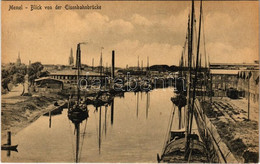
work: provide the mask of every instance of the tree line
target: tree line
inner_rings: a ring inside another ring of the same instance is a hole
[[[24,64],[20,64],[10,63],[4,66],[2,66],[2,78],[1,80],[2,90],[7,91],[7,92],[10,91],[9,84],[15,84],[13,85],[22,84],[23,86],[23,91],[22,96],[24,92],[25,77],[28,77],[28,85],[30,86],[34,84],[34,80],[41,77],[47,76],[50,73],[47,71],[43,71],[44,66],[39,62],[34,62],[36,63],[33,63],[28,66]]]

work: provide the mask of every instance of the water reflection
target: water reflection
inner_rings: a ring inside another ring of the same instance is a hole
[[[44,114],[42,115],[45,116],[49,116],[49,128],[51,128],[52,122],[52,116],[59,115],[61,115],[64,108],[63,106],[60,106],[55,109]]]
[[[136,116],[138,119],[139,109],[139,101],[141,100],[142,102],[142,96],[143,92],[135,92],[136,98]],[[146,112],[146,120],[148,118],[150,105],[150,92],[145,92],[146,98],[146,108],[145,106]],[[139,94],[141,94],[141,99],[139,98]]]
[[[50,117],[42,117],[20,132],[13,138],[15,142],[19,144],[19,153],[12,154],[11,158],[6,158],[6,154],[2,154],[2,161],[9,162],[98,162],[156,162],[156,154],[161,150],[165,132],[167,127],[168,118],[172,104],[169,100],[172,95],[171,89],[154,91],[141,93],[125,93],[124,96],[113,98],[111,103],[100,106],[88,105],[89,113],[89,117],[82,120],[81,122],[76,119],[72,119],[68,116],[67,109],[62,110],[60,114],[54,115],[51,113],[45,114]],[[138,110],[138,119],[135,118]],[[142,98],[138,95],[143,93]]]
[[[106,137],[107,127],[107,111],[108,109],[106,105],[105,108],[105,122],[104,123],[105,135]]]
[[[52,115],[50,111],[49,113],[49,128],[51,128],[51,115]]]
[[[114,121],[114,100],[113,98],[111,105],[111,125],[113,125]]]
[[[146,120],[148,117],[149,108],[150,102],[150,92],[146,92]]]
[[[102,107],[100,105],[99,116],[99,153],[100,155],[101,145],[101,111]]]
[[[18,145],[11,146],[11,149],[9,145],[8,147],[10,148],[6,149],[2,147],[6,145],[2,145],[1,148],[2,151],[6,151],[6,153],[7,151],[6,156],[9,157],[11,156],[11,152],[17,152],[18,153],[17,147]]]
[[[88,109],[84,110],[83,110],[76,108],[72,109],[74,110],[69,110],[68,108],[68,117],[70,120],[75,126],[75,130],[74,133],[76,130],[76,146],[75,161],[76,163],[79,162],[79,153],[80,153],[82,152],[79,152],[80,137],[80,125],[85,119],[87,125],[87,120],[86,120],[89,116],[88,113]],[[85,126],[83,134],[83,139],[81,147],[81,151],[83,146],[85,135],[86,129],[86,125]]]
[[[113,125],[113,121],[114,109],[114,99],[112,99],[111,104],[106,104],[102,106],[98,107],[97,106],[95,111],[99,113],[98,123],[99,122],[98,128],[99,126],[98,131],[98,144],[99,154],[101,154],[101,150],[102,138],[103,131],[105,134],[105,138],[107,134],[107,118],[108,106],[110,106],[111,112],[111,125]],[[102,128],[102,110],[104,110],[105,114],[104,118],[103,129]],[[105,111],[104,109],[105,107]]]
[[[137,104],[136,117],[138,118],[139,105],[139,92],[137,92]]]

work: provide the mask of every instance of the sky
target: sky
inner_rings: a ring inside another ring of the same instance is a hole
[[[99,65],[101,50],[103,46],[103,65],[111,65],[111,51],[115,50],[116,59],[115,62],[117,67],[136,66],[138,55],[145,67],[147,62],[147,56],[149,56],[150,65],[159,64],[178,65],[185,40],[187,28],[188,16],[191,10],[191,1],[110,1],[95,1],[83,2],[85,1],[46,2],[42,1],[38,2],[33,1],[15,2],[2,1],[2,50],[1,57],[2,63],[15,62],[19,52],[23,63],[26,63],[39,61],[44,64],[68,64],[68,60],[71,48],[73,49],[73,54],[75,57],[77,43],[82,42],[87,42],[87,44],[81,46],[82,59],[82,63],[91,65],[93,57],[95,65]],[[203,26],[202,31],[205,36],[205,49],[211,63],[233,63],[252,62],[258,59],[258,1],[208,1],[203,3]],[[100,5],[102,10],[64,10],[65,4],[74,5]],[[30,5],[50,5],[54,7],[52,10],[37,10],[29,11]],[[23,10],[14,10],[8,11],[10,5],[23,5]],[[195,1],[195,14],[198,23],[199,9],[199,2]],[[64,8],[60,10],[55,10],[55,5],[60,5]]]

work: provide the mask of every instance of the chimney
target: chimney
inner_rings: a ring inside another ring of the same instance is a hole
[[[114,80],[115,74],[114,70],[115,68],[115,52],[116,51],[112,50],[112,71],[111,75]]]

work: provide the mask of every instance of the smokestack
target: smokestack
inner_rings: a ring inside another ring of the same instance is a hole
[[[112,50],[112,71],[111,75],[114,80],[115,74],[114,75],[115,71],[114,73],[115,65],[115,52],[116,51]]]
[[[81,68],[81,55],[80,44],[78,44],[77,47],[76,60],[76,68]]]

